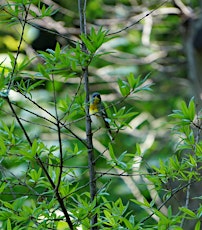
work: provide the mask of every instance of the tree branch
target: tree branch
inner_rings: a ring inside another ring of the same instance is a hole
[[[74,229],[69,215],[64,204],[64,202],[57,189],[52,179],[43,163],[39,157],[38,153],[36,153],[36,159],[37,163],[41,166],[45,174],[53,189],[54,191],[55,189],[55,193],[58,203],[59,203],[62,210],[66,219],[67,224],[68,223],[70,230],[72,230]],[[17,115],[14,109],[12,104],[7,95],[6,99],[10,108],[14,115],[25,136],[30,146],[31,148],[32,146],[32,142],[30,138],[21,121]]]
[[[83,76],[84,80],[86,97],[85,100],[86,122],[86,135],[88,154],[89,173],[90,179],[89,177],[91,202],[96,198],[96,192],[97,194],[96,185],[96,175],[94,157],[94,149],[93,145],[92,136],[91,121],[89,113],[89,87],[88,70],[88,66],[86,65],[87,66],[82,66]],[[83,0],[78,0],[78,4],[80,19],[80,29],[82,34],[86,34],[86,19],[85,14],[86,4],[86,0],[82,1]],[[94,230],[98,227],[94,226],[97,222],[97,215],[94,215],[91,220],[91,230]],[[86,53],[88,53],[88,51],[84,43],[82,43],[82,51]]]
[[[63,151],[62,144],[61,133],[60,120],[58,114],[57,108],[56,91],[55,86],[54,77],[52,74],[52,82],[53,92],[54,104],[55,114],[57,131],[58,136],[59,148],[60,164],[59,169],[60,169],[59,173],[58,180],[55,190],[59,193],[59,188],[61,181],[62,177],[63,163]]]

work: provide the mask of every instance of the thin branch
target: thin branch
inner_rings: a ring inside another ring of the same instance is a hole
[[[37,195],[35,196],[40,196],[41,194],[39,193],[34,189],[27,183],[22,181],[22,179],[18,177],[13,173],[9,170],[5,168],[2,166],[1,165],[1,170],[7,171],[6,172],[7,176],[9,174],[19,182],[15,185],[21,185],[25,187],[28,187],[26,188],[33,192],[33,194]],[[1,182],[5,181],[3,180],[1,179]],[[7,182],[9,181],[5,180],[7,183],[9,183]]]
[[[190,199],[191,191],[191,182],[192,178],[190,177],[188,181],[189,185],[188,183],[186,194],[185,201],[185,207],[188,208],[189,208]],[[196,144],[198,144],[199,140],[200,126],[199,126],[193,122],[192,123],[197,129],[197,134],[195,138],[195,145],[193,147],[193,155],[195,155],[196,148]],[[180,227],[184,228],[183,227],[185,219],[185,217],[184,217],[181,222]],[[194,166],[190,167],[189,173],[191,174],[192,170],[193,172],[193,167]],[[198,120],[198,116],[197,115],[196,122],[197,123],[198,123],[197,118]]]
[[[97,171],[96,173],[101,175],[103,176],[107,175],[107,176],[122,177],[130,177],[141,176],[139,175],[144,176],[158,175],[157,176],[159,175],[156,173],[142,173],[138,172],[133,174],[134,173],[129,174],[125,174],[126,172],[124,171],[120,173],[112,173],[105,171],[107,172],[99,172]],[[110,170],[114,168],[114,167],[110,169]]]
[[[132,23],[130,25],[123,28],[115,32],[106,34],[109,36],[114,35],[115,35],[127,30],[135,25],[139,23],[144,19],[149,16],[162,6],[170,0],[166,0],[164,1],[158,5],[155,9],[151,10],[150,12],[145,14],[145,16],[144,16]]]
[[[191,177],[188,182],[187,191],[186,191],[185,206],[187,208],[189,208],[190,195],[191,187]],[[183,228],[184,222],[185,221],[185,217],[184,216],[181,222],[180,227]],[[193,170],[193,167],[190,168],[190,174]]]
[[[14,74],[16,69],[18,57],[19,57],[21,47],[23,40],[24,33],[25,31],[25,27],[27,23],[28,13],[29,15],[29,9],[31,5],[31,4],[30,2],[28,6],[27,9],[25,5],[23,5],[25,12],[25,16],[23,21],[22,22],[22,30],[19,43],[17,50],[15,59],[14,60],[13,68],[11,73],[10,78],[7,89],[7,92],[9,92],[13,84],[14,80]]]
[[[74,95],[73,99],[70,104],[68,108],[68,111],[65,113],[64,114],[60,119],[61,120],[67,115],[69,115],[72,107],[79,92],[80,91],[83,79],[83,75],[82,77],[81,75],[80,80],[78,84],[78,86]]]
[[[43,124],[31,121],[18,116],[18,118],[22,121],[33,125],[42,127],[55,131],[57,131],[57,129],[53,127]],[[54,125],[56,125],[56,123],[48,119],[47,118],[34,113],[32,111],[25,109],[20,106],[17,105],[12,102],[11,103],[11,104],[26,111],[26,112],[30,112],[31,114],[35,115],[39,118],[43,119],[53,124]],[[14,113],[10,113],[2,109],[0,110],[7,115],[14,117],[16,117],[12,114]],[[66,133],[63,132],[62,134],[69,137],[74,138],[74,136],[70,134]],[[86,144],[82,139],[78,139],[81,140],[86,147]],[[62,126],[64,126],[63,123]]]
[[[30,146],[32,146],[32,142],[29,136],[22,123],[14,109],[12,104],[9,98],[7,96],[6,99],[11,110],[18,123],[24,134]]]
[[[26,95],[20,92],[18,92],[22,95],[36,106],[43,111],[49,115],[56,120],[57,120],[56,117],[47,110],[41,106],[36,102],[30,98]],[[70,129],[68,128],[66,124],[60,121],[60,125],[63,127],[77,139],[85,146],[86,146],[86,144],[84,140],[83,140]],[[46,120],[50,121],[47,119],[46,119]]]
[[[59,36],[67,40],[69,45],[72,47],[75,47],[78,41],[76,41],[70,38],[66,35],[64,34],[70,34],[74,32],[76,32],[74,28],[74,31],[68,31],[70,30],[68,27],[68,29],[62,26],[62,25],[55,21],[50,17],[46,17],[46,21],[42,20],[41,15],[39,15],[34,18],[35,17],[31,18],[30,17],[29,13],[26,17],[26,19],[19,16],[17,17],[10,12],[6,9],[6,5],[5,4],[2,8],[2,12],[3,11],[12,17],[17,19],[20,22],[24,24],[27,24],[39,30],[44,31],[48,33],[53,34],[57,36]],[[37,20],[37,22],[30,22],[34,20]],[[58,26],[59,24],[59,28],[58,30]],[[63,33],[60,32],[63,31]],[[32,7],[34,6],[33,4]],[[73,30],[72,28],[71,30]],[[23,38],[22,39],[23,41]]]
[[[161,205],[157,208],[158,211],[176,194],[180,191],[187,187],[193,183],[197,181],[189,181],[189,182],[180,187],[173,192],[172,193]],[[154,212],[147,217],[142,220],[141,223],[143,223],[152,217],[155,213]]]
[[[89,86],[88,71],[88,67],[87,65],[82,67],[83,75],[84,80],[86,97],[85,100],[86,122],[86,134],[88,154],[89,174],[90,192],[91,202],[93,202],[96,197],[97,190],[96,187],[96,175],[94,157],[94,149],[93,145],[92,136],[91,121],[89,113],[89,91],[90,93]],[[80,29],[82,34],[86,34],[86,18],[85,14],[86,6],[86,0],[82,1],[83,0],[78,0],[78,6],[80,18]],[[94,215],[91,219],[91,230],[93,230],[97,229],[97,226],[93,226],[97,224],[97,215]],[[82,51],[86,53],[88,53],[88,51],[84,43],[82,43]]]
[[[41,0],[41,2],[42,2],[49,6],[52,6],[52,9],[57,10],[59,9],[59,12],[67,16],[71,16],[71,17],[75,16],[76,13],[75,12],[68,9],[64,7],[63,7],[55,2],[51,0]]]
[[[45,167],[43,163],[39,157],[38,153],[36,153],[36,159],[37,163],[41,166],[46,176],[52,187],[55,191],[55,194],[58,201],[66,219],[67,224],[68,223],[70,230],[74,230],[73,225],[69,215],[64,204],[64,202],[59,193],[56,189],[56,187],[48,171]],[[6,99],[10,108],[14,115],[24,134],[30,146],[31,148],[32,146],[32,142],[20,119],[19,118],[14,109],[13,106],[8,97],[6,97]]]
[[[59,188],[61,181],[62,177],[63,163],[63,150],[62,145],[61,132],[60,121],[59,119],[57,106],[56,93],[54,78],[53,74],[52,76],[52,80],[53,94],[54,102],[55,116],[57,124],[56,123],[58,137],[59,147],[60,164],[59,169],[60,169],[59,173],[58,180],[55,190],[59,193]]]
[[[13,105],[28,113],[33,115],[37,117],[38,118],[40,118],[46,121],[52,123],[50,124],[56,125],[56,123],[45,117],[40,115],[39,114],[27,109],[23,108],[22,106],[18,105],[15,103],[11,102],[12,104]],[[47,111],[46,109],[45,111]]]

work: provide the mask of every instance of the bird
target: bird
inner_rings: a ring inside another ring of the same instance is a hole
[[[110,137],[110,139],[112,139],[111,134],[110,126],[108,121],[109,119],[106,112],[105,108],[102,102],[100,93],[96,92],[94,92],[91,97],[89,109],[89,113],[91,118],[92,124],[98,128],[99,129],[104,127],[107,130]]]

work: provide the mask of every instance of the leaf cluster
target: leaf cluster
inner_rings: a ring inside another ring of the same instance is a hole
[[[25,31],[24,25],[29,23],[36,19],[40,20],[57,13],[53,6],[48,6],[37,1],[18,0],[6,3],[2,8],[7,18],[3,21],[11,26],[17,23],[21,25],[20,40],[17,54],[9,53],[10,66],[3,66],[4,62],[1,63],[0,88],[1,103],[0,148],[1,175],[0,194],[0,224],[3,229],[71,229],[82,227],[84,229],[182,229],[181,224],[184,220],[196,220],[195,229],[200,229],[201,205],[192,211],[186,203],[175,212],[172,205],[167,205],[170,200],[183,191],[189,196],[193,184],[201,181],[202,145],[200,139],[201,125],[197,121],[202,119],[197,113],[194,97],[187,105],[183,100],[178,110],[174,110],[170,117],[175,126],[174,131],[176,147],[169,156],[154,163],[145,160],[144,154],[149,150],[148,140],[153,143],[151,150],[155,149],[157,144],[151,140],[155,139],[156,126],[147,112],[153,105],[151,101],[141,100],[142,107],[148,107],[143,111],[134,111],[134,107],[127,99],[137,97],[138,93],[146,94],[151,91],[150,67],[138,74],[132,62],[133,72],[129,71],[129,66],[125,66],[124,76],[104,81],[108,73],[100,74],[96,68],[91,68],[96,80],[90,86],[94,89],[99,77],[103,79],[104,83],[114,86],[113,91],[119,96],[114,103],[107,103],[108,119],[113,136],[112,142],[104,135],[104,141],[94,139],[95,158],[90,163],[87,159],[87,154],[90,150],[85,135],[86,108],[90,105],[85,100],[87,93],[84,86],[82,73],[87,69],[93,67],[95,58],[99,61],[103,58],[101,66],[114,61],[106,58],[111,52],[100,51],[104,44],[113,38],[115,47],[117,43],[119,52],[128,49],[133,54],[143,54],[151,52],[141,47],[134,49],[134,44],[126,45],[135,31],[129,31],[128,39],[122,40],[122,46],[119,39],[109,35],[108,30],[101,28],[91,27],[89,34],[81,34],[74,46],[63,46],[58,42],[55,48],[37,52],[35,58],[29,58],[26,54],[24,59],[20,61],[19,55],[22,48],[23,35]],[[92,199],[88,184],[97,183],[96,198]],[[96,168],[95,181],[89,180],[89,170],[92,166]],[[149,123],[151,129],[148,135],[143,131],[144,123]],[[39,11],[39,15],[30,8],[31,4],[35,4]],[[171,181],[179,184],[174,188],[168,186]],[[131,121],[138,125],[134,131],[131,125]],[[96,216],[97,222],[93,225],[91,221]],[[123,133],[131,127],[131,134]],[[161,211],[162,206],[166,209],[167,213]],[[122,141],[116,141],[120,134]],[[93,129],[90,134],[97,134]],[[138,144],[139,136],[142,142]],[[201,200],[201,196],[194,199]],[[10,97],[13,92],[15,97]],[[122,146],[127,142],[128,146]]]

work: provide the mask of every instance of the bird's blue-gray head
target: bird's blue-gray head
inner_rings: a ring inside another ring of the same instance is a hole
[[[91,98],[92,102],[95,102],[95,100],[98,104],[101,100],[101,98],[100,93],[96,92],[93,93]]]

